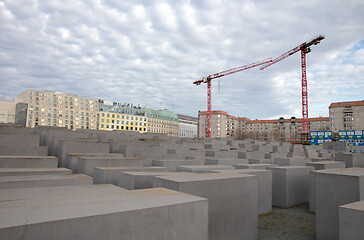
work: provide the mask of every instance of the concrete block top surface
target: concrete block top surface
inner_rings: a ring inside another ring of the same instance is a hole
[[[123,212],[160,207],[170,206],[178,204],[207,201],[207,199],[183,193],[161,188],[148,189],[128,191],[116,191],[106,194],[103,192],[97,195],[90,196],[86,194],[75,197],[68,196],[62,197],[47,197],[40,199],[31,199],[16,201],[3,202],[0,206],[0,216],[7,216],[5,217],[0,217],[0,229],[18,226],[78,218],[101,215],[112,214],[119,212]]]
[[[0,182],[9,182],[28,181],[48,180],[73,179],[83,179],[85,178],[90,179],[91,177],[81,174],[60,175],[58,175],[52,174],[54,175],[32,175],[8,176],[0,176]]]
[[[198,175],[198,174],[190,172],[143,172],[138,171],[134,172],[123,172],[121,173],[126,175],[141,176],[163,176],[178,175],[182,175],[184,176],[189,175],[187,176],[194,175]]]
[[[233,167],[225,165],[182,165],[178,167],[182,169],[184,168],[185,169],[194,169],[199,170],[199,169],[203,170],[208,169],[233,169]]]
[[[111,184],[98,184],[96,185],[88,185],[66,186],[39,187],[30,188],[14,189],[0,189],[0,202],[9,201],[21,200],[35,198],[41,198],[49,196],[63,196],[67,195],[76,196],[80,194],[88,194],[104,192],[117,191],[117,190],[124,191],[129,191]]]
[[[86,160],[99,160],[116,159],[123,159],[134,160],[138,160],[141,158],[133,157],[125,157],[122,155],[118,156],[80,156],[79,159]]]
[[[123,154],[113,153],[67,153],[67,155],[72,156],[119,156]]]
[[[0,160],[3,159],[55,159],[58,157],[50,156],[0,156]]]
[[[298,169],[304,169],[311,170],[315,169],[313,167],[305,166],[271,166],[273,167],[269,167],[269,169],[279,169],[283,170]]]
[[[256,167],[263,166],[261,167],[268,166],[266,167],[274,166],[278,166],[275,164],[269,164],[261,163],[263,164],[257,163],[259,164],[234,164],[234,166],[244,166],[251,167],[258,166]]]
[[[336,169],[332,169],[318,170],[317,169],[316,174],[326,174],[339,175],[354,176],[359,177],[364,176],[364,168],[334,168]]]
[[[3,173],[8,173],[15,172],[13,173],[31,172],[63,172],[72,173],[70,169],[64,168],[0,168],[0,174]]]
[[[214,171],[219,171],[221,173],[226,172],[231,173],[229,172],[233,173],[235,172],[238,173],[248,174],[251,173],[249,174],[259,173],[270,172],[269,170],[257,169],[238,169],[230,171],[228,170],[216,170]]]
[[[143,170],[152,170],[159,171],[157,170],[163,171],[168,170],[164,167],[152,166],[148,167],[97,167],[94,169],[106,170],[104,171],[111,170],[119,170],[123,172],[130,172],[139,171],[143,172]]]
[[[254,177],[256,176],[242,174],[228,173],[211,173],[207,174],[183,174],[173,175],[159,176],[158,178],[167,180],[181,183],[182,182],[188,182],[207,181],[215,180],[230,179],[237,179],[250,177]]]
[[[339,164],[345,165],[345,163],[344,162],[336,161],[320,161],[318,162],[309,162],[305,164],[308,166],[321,165],[336,164],[334,165]]]
[[[340,208],[346,208],[355,210],[362,211],[364,212],[364,201],[359,201],[357,202],[356,202],[340,206]]]

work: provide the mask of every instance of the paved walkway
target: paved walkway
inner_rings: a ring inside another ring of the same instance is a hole
[[[315,239],[315,214],[309,213],[309,206],[310,205],[307,204],[287,209],[273,208],[273,212],[269,214],[262,215],[259,217],[258,236],[259,240],[269,240],[273,239],[288,240],[308,240]]]

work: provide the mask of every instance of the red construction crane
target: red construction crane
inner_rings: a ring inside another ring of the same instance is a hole
[[[217,73],[202,78],[204,79],[193,82],[193,84],[199,85],[202,83],[207,83],[207,137],[210,138],[211,136],[211,80],[217,78],[228,75],[245,70],[265,64],[272,62],[271,58],[264,60],[250,64],[234,68]]]
[[[308,111],[308,94],[307,87],[306,66],[306,54],[310,52],[311,52],[310,46],[319,44],[325,37],[321,35],[307,43],[305,42],[298,46],[294,48],[274,59],[269,63],[265,64],[259,69],[262,70],[288,57],[299,51],[301,51],[301,58],[302,78],[302,105],[303,127],[303,133],[309,133]]]

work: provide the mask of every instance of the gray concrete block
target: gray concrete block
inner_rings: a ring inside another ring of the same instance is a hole
[[[184,172],[188,172],[203,173],[207,173],[211,170],[220,170],[233,169],[235,168],[231,166],[219,165],[183,165],[177,167],[177,171]]]
[[[181,165],[201,165],[205,163],[205,160],[203,159],[190,160],[172,159],[166,159],[164,160],[153,160],[152,162],[152,166],[155,166],[164,167],[168,169],[168,171],[177,171],[177,167]]]
[[[234,164],[234,167],[237,169],[259,169],[266,170],[268,168],[278,166],[275,164]]]
[[[29,188],[40,187],[59,186],[82,185],[87,185],[92,184],[92,178],[84,175],[79,174],[63,175],[56,175],[36,175],[14,176],[6,176],[0,177],[0,189]]]
[[[274,167],[268,168],[272,171],[273,177],[273,200],[272,205],[278,207],[287,208],[295,206],[301,204],[309,202],[310,194],[310,172],[314,168],[305,166],[283,166],[279,167]]]
[[[364,235],[364,201],[361,201],[353,203],[344,205],[339,207],[339,240],[362,240]]]
[[[311,161],[309,159],[305,157],[293,157],[291,158],[276,158],[274,159],[274,163],[280,166],[306,166],[306,163]]]
[[[154,181],[154,177],[159,176],[180,175],[188,175],[193,174],[195,173],[174,172],[120,172],[119,175],[119,179],[118,186],[129,190],[140,189],[152,188],[153,186]]]
[[[97,196],[80,195],[76,197],[34,199],[12,202],[4,202],[0,207],[0,235],[5,239],[52,239],[56,240],[71,239],[87,240],[94,239],[119,239],[121,235],[123,239],[138,240],[142,239],[159,240],[167,240],[174,239],[178,240],[189,239],[207,240],[207,200],[202,198],[165,189],[159,189],[116,192],[112,194],[101,194]]]
[[[346,169],[337,169],[317,170],[316,175],[316,239],[339,239],[339,206],[359,201],[364,200],[364,168],[348,168]]]
[[[46,146],[0,146],[0,156],[47,156],[48,154],[48,147]]]
[[[258,214],[266,214],[271,212],[272,210],[272,172],[268,170],[254,169],[238,169],[234,170],[212,170],[209,172],[216,173],[243,174],[254,175],[258,176],[258,185],[259,195]]]
[[[338,168],[345,168],[345,164],[344,162],[332,161],[323,161],[321,162],[316,162],[306,163],[307,166],[314,167],[315,169],[316,170],[331,169]],[[310,173],[310,198],[309,211],[311,212],[315,212],[315,207],[316,189],[316,176],[315,178],[316,171],[312,171]]]
[[[101,157],[102,156],[123,156],[122,154],[114,153],[67,153],[66,156],[65,167],[71,169],[73,173],[77,173],[78,158],[84,156],[88,157],[97,156]]]
[[[46,175],[59,174],[63,174],[67,175],[72,174],[72,171],[68,169],[64,168],[0,168],[0,176],[10,176],[29,175]]]
[[[154,187],[163,187],[182,192],[202,197],[207,198],[209,202],[209,219],[208,223],[209,235],[208,240],[223,239],[235,240],[240,239],[257,239],[258,182],[258,176],[249,175],[212,173],[208,174],[159,176],[155,178]]]
[[[336,153],[335,157],[335,161],[341,161],[345,162],[346,168],[359,167],[360,167],[364,168],[364,153]]]
[[[330,169],[335,168],[345,168],[345,164],[344,162],[332,161],[322,161],[318,162],[307,162],[306,165],[307,166],[313,167],[316,170]]]
[[[109,153],[109,144],[107,143],[87,142],[78,141],[61,140],[59,143],[58,155],[59,159],[59,166],[64,167],[65,165],[66,158],[66,154],[73,153]]]
[[[119,185],[119,176],[120,172],[162,172],[167,171],[167,168],[154,166],[152,167],[98,167],[94,168],[93,181],[94,184],[113,184],[117,186]]]
[[[235,164],[247,164],[248,162],[248,160],[246,159],[240,159],[234,158],[230,159],[214,158],[206,158],[205,164],[208,165],[222,165],[233,166]]]
[[[128,190],[109,184],[101,184],[97,185],[84,185],[64,186],[42,187],[29,188],[7,189],[0,189],[0,202],[11,201],[23,200],[28,199],[40,199],[48,197],[75,197],[78,195],[84,195],[86,194],[90,196],[93,195],[99,195],[102,193],[111,193],[117,191],[126,191]]]
[[[93,157],[79,157],[78,161],[77,170],[78,173],[82,173],[89,176],[93,177],[94,168],[99,167],[143,167],[144,163],[143,159],[131,157],[116,156],[112,156],[104,157],[95,156]]]
[[[0,134],[0,146],[40,146],[40,137],[39,135],[23,134]]]
[[[56,157],[50,156],[0,156],[0,168],[57,168],[58,166],[58,160]]]

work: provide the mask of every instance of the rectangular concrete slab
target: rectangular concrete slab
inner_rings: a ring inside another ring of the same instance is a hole
[[[19,146],[10,145],[12,146],[7,145],[5,146],[0,146],[0,155],[3,156],[47,156],[48,154],[48,147],[46,146],[27,146],[23,145]]]
[[[100,156],[123,156],[122,154],[110,153],[68,153],[66,156],[66,158],[65,167],[71,169],[73,173],[77,173],[77,170],[78,158],[83,156],[87,157],[96,156],[102,157]]]
[[[78,161],[77,172],[80,173],[85,174],[92,177],[93,176],[94,168],[99,167],[142,167],[144,164],[144,160],[139,158],[129,157],[125,157],[121,156],[96,157],[79,157]]]
[[[86,195],[84,194],[90,195],[110,192],[117,191],[126,191],[128,190],[109,184],[101,184],[97,185],[84,185],[64,186],[42,187],[32,188],[10,189],[0,189],[0,202],[21,200],[30,199],[41,199],[47,197],[63,197],[67,196],[71,197],[75,197],[78,195]]]
[[[207,173],[212,170],[222,170],[233,169],[235,168],[231,166],[221,165],[184,165],[182,166],[178,166],[177,171],[184,172],[188,172],[203,173]]]
[[[338,168],[345,168],[345,164],[344,162],[336,161],[322,161],[320,162],[316,162],[306,163],[307,166],[310,166],[315,168],[315,170],[331,169]],[[311,171],[310,174],[310,198],[309,211],[311,212],[315,212],[315,208],[316,188],[316,176],[315,178],[316,171]]]
[[[349,204],[344,205],[339,207],[339,226],[340,240],[362,240],[364,236],[364,229],[363,225],[364,221],[364,201],[358,201],[360,202],[356,202]]]
[[[277,166],[276,164],[267,164],[261,163],[263,164],[234,164],[234,167],[237,169],[259,169],[266,170],[267,168]]]
[[[292,207],[301,204],[309,202],[310,194],[310,172],[314,168],[305,166],[283,166],[279,167],[272,167],[268,169],[272,171],[273,177],[273,198],[272,205],[277,207],[286,208]]]
[[[274,159],[274,163],[279,166],[306,166],[306,163],[311,161],[309,160],[311,159],[304,157],[293,157],[291,158],[276,158]]]
[[[0,146],[6,146],[10,145],[21,146],[39,146],[40,144],[40,137],[39,135],[23,134],[8,134],[0,133]]]
[[[119,182],[119,173],[122,172],[162,172],[167,171],[167,169],[163,167],[151,166],[153,167],[102,167],[98,167],[94,168],[94,177],[93,175],[94,184],[113,184],[117,186],[118,186]]]
[[[206,198],[209,202],[208,210],[209,208],[209,240],[226,239],[232,240],[243,239],[257,239],[258,182],[258,176],[239,174],[212,173],[208,174],[159,176],[155,178],[154,187],[163,187],[182,192]]]
[[[339,207],[343,205],[359,201],[364,200],[364,168],[348,168],[344,169],[338,169],[316,170],[316,202],[315,200],[316,207],[316,239],[339,239]]]
[[[205,160],[201,159],[192,160],[180,159],[167,159],[163,160],[152,160],[152,165],[155,166],[164,167],[168,169],[168,171],[177,171],[177,167],[183,165],[201,165],[205,163]]]
[[[108,143],[88,142],[79,141],[61,140],[59,143],[57,156],[59,157],[59,165],[64,168],[66,159],[66,154],[73,153],[83,153],[81,152],[88,153],[109,153],[109,145]]]
[[[85,185],[92,184],[92,178],[81,174],[74,174],[72,175],[38,175],[16,176],[10,176],[0,177],[0,189],[19,188],[45,187],[54,186],[60,186],[81,185]]]
[[[154,177],[159,176],[181,175],[195,174],[196,173],[175,172],[119,172],[119,179],[118,186],[129,190],[139,189],[152,188],[153,186],[154,181]]]
[[[248,162],[248,160],[246,159],[236,159],[238,158],[232,159],[214,158],[208,159],[210,158],[206,158],[206,160],[205,164],[208,165],[222,165],[233,166],[235,164],[247,164]]]
[[[0,156],[0,168],[57,168],[58,166],[58,160],[56,157],[50,156]]]
[[[314,167],[316,171],[317,170],[329,169],[338,168],[345,168],[345,164],[344,162],[334,161],[321,161],[319,162],[310,162],[306,163],[306,166]]]
[[[341,161],[345,162],[346,166],[346,168],[359,167],[360,167],[364,168],[364,153],[336,153],[335,156],[335,161]]]
[[[64,168],[0,168],[0,177],[3,176],[10,176],[29,175],[44,175],[61,174],[65,174],[67,175],[72,174],[71,170]]]
[[[102,193],[98,196],[79,195],[75,197],[65,197],[55,198],[49,197],[42,199],[29,199],[20,201],[3,203],[0,207],[0,235],[5,239],[52,239],[56,240],[71,239],[87,240],[94,239],[119,239],[138,240],[142,239],[159,240],[173,240],[196,239],[207,240],[207,210],[208,204],[206,199],[165,189],[159,188],[147,190],[120,192],[116,191],[110,195]]]
[[[212,173],[218,173],[243,174],[254,175],[258,176],[259,201],[258,208],[258,214],[266,214],[271,212],[272,210],[272,173],[270,170],[254,169],[238,169],[234,170],[211,170]]]

